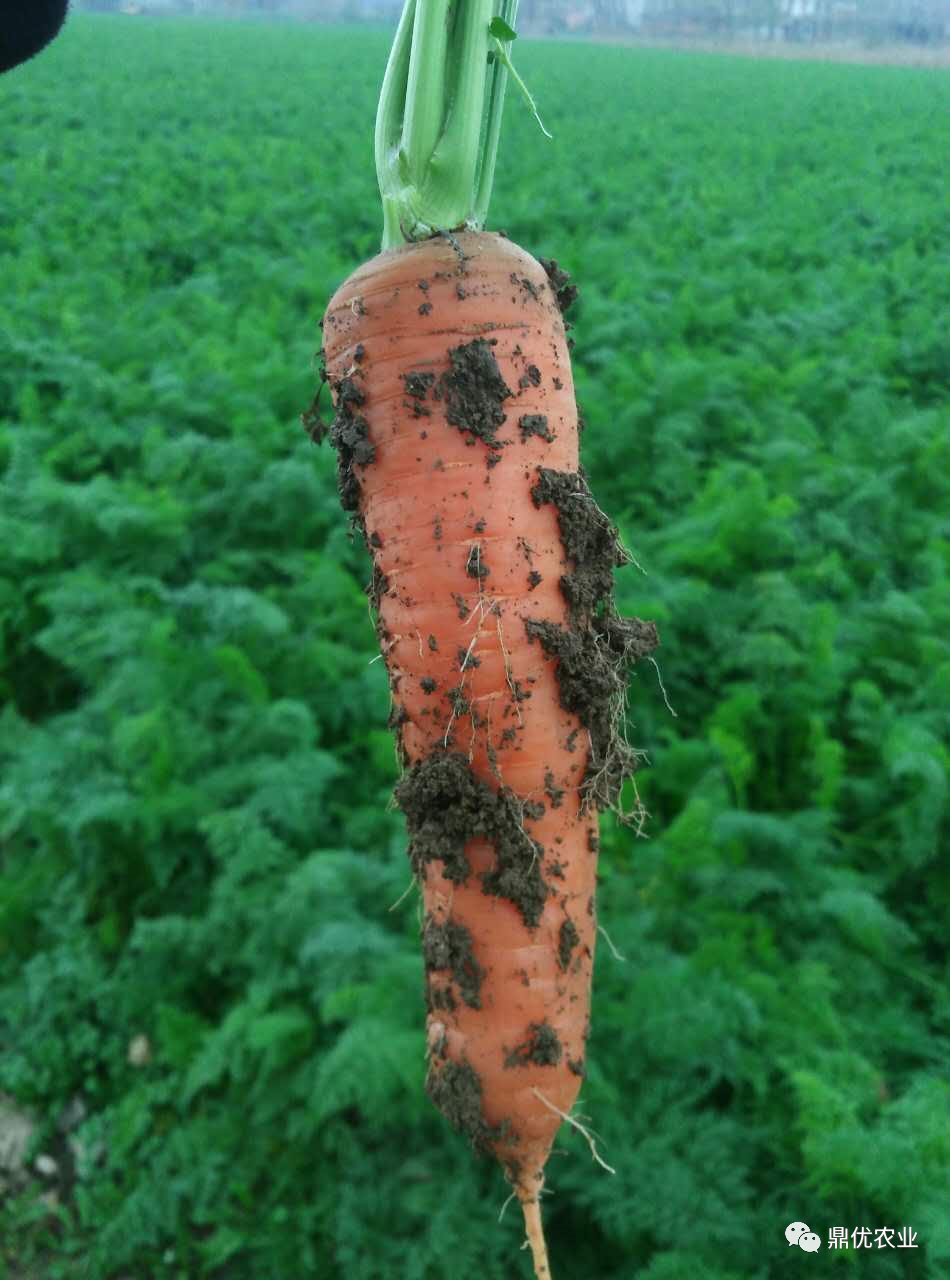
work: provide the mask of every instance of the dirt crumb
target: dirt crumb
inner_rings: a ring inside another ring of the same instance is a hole
[[[466,564],[466,572],[468,576],[478,579],[483,579],[489,575],[490,571],[481,556],[480,551],[480,547],[476,544],[471,547]]]
[[[507,1054],[504,1063],[505,1068],[514,1068],[531,1064],[544,1066],[557,1065],[562,1055],[562,1046],[555,1030],[546,1021],[539,1024],[529,1024],[527,1038]]]
[[[501,403],[513,395],[502,376],[492,349],[496,341],[476,338],[472,342],[450,349],[451,371],[441,376],[439,390],[446,403],[446,418],[448,422],[497,450],[502,444],[495,434],[507,419]]]
[[[469,930],[451,919],[444,924],[437,923],[431,916],[427,916],[423,929],[423,955],[426,969],[430,971],[450,971],[453,980],[458,987],[461,998],[469,1008],[481,1009],[480,987],[485,974],[474,955],[473,939]]]
[[[548,442],[553,442],[555,438],[549,427],[546,415],[538,414],[524,415],[519,419],[522,443],[526,441],[530,436],[535,435]]]
[[[491,1152],[493,1144],[503,1137],[500,1127],[489,1126],[482,1112],[482,1086],[478,1075],[468,1062],[431,1062],[426,1081],[426,1091],[431,1100],[457,1131],[468,1136],[476,1150],[487,1154]]]
[[[563,788],[558,788],[552,771],[549,768],[544,775],[545,791],[551,803],[551,808],[559,808],[562,802],[565,793]]]
[[[576,927],[568,917],[562,924],[559,933],[558,959],[562,969],[567,971],[573,950],[579,943],[580,937]]]
[[[540,872],[544,849],[523,830],[518,799],[508,786],[496,791],[476,776],[463,753],[438,750],[411,766],[395,788],[395,797],[406,818],[410,838],[409,857],[415,875],[424,878],[429,861],[442,861],[446,878],[456,883],[466,884],[471,873],[465,850],[468,841],[479,836],[491,842],[496,850],[495,868],[481,875],[483,892],[512,901],[529,927],[536,927],[550,890]]]
[[[360,486],[358,478],[353,469],[354,465],[367,466],[375,460],[375,447],[369,439],[369,424],[364,416],[356,411],[366,402],[364,394],[351,377],[344,377],[331,386],[335,397],[336,410],[334,420],[328,429],[322,422],[315,422],[310,430],[311,438],[319,445],[326,435],[338,454],[338,487],[342,509],[352,512],[359,510]]]
[[[558,266],[557,260],[552,259],[538,258],[540,265],[544,268],[562,314],[575,302],[578,295],[578,289],[576,285],[572,284],[570,274]]]
[[[613,601],[613,569],[627,560],[615,528],[593,500],[582,468],[573,473],[538,467],[538,481],[531,491],[536,506],[549,501],[557,508],[558,522],[565,553],[573,567],[560,578],[560,589],[569,606],[569,626],[529,618],[524,624],[530,640],[538,639],[547,654],[558,659],[557,676],[561,706],[576,715],[590,734],[591,748],[581,790],[584,804],[616,809],[624,779],[636,771],[636,755],[623,738],[622,725],[628,666],[650,653],[659,643],[654,623],[620,616]]]
[[[434,385],[435,377],[431,372],[410,372],[402,375],[406,394],[420,400],[425,400],[430,389]]]

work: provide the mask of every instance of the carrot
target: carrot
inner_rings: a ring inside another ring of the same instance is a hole
[[[428,1094],[453,1125],[500,1162],[523,1207],[537,1280],[550,1276],[538,1207],[547,1159],[560,1125],[569,1115],[584,1076],[596,927],[597,810],[619,806],[620,787],[636,763],[620,732],[628,663],[657,644],[654,624],[619,617],[612,599],[613,568],[627,561],[614,529],[592,499],[579,460],[579,423],[562,308],[575,292],[555,263],[541,263],[502,235],[463,228],[400,239],[353,273],[331,298],[323,322],[323,358],[336,412],[329,436],[338,451],[340,497],[373,553],[372,597],[392,694],[392,725],[403,772],[395,793],[408,825],[410,862],[422,889],[427,1006]],[[314,413],[304,419],[318,442],[328,431]]]

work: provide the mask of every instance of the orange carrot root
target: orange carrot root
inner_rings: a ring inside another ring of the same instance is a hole
[[[534,1267],[535,1280],[552,1280],[549,1266],[540,1208],[540,1186],[535,1196],[521,1198],[528,1244],[531,1248]]]
[[[619,616],[612,597],[612,569],[626,561],[615,530],[593,501],[579,458],[579,421],[561,307],[568,292],[555,263],[541,263],[501,235],[462,231],[385,251],[358,269],[336,292],[324,315],[324,359],[336,415],[328,436],[338,449],[340,497],[374,558],[370,594],[392,694],[391,716],[402,773],[394,795],[407,820],[410,862],[422,889],[429,1067],[425,1086],[433,1102],[479,1151],[495,1155],[521,1200],[536,1280],[551,1280],[539,1203],[543,1169],[562,1121],[593,1137],[570,1115],[583,1080],[596,935],[597,809],[618,807],[621,785],[637,762],[620,734],[627,664],[657,644],[654,624]],[[318,442],[328,431],[314,411],[304,422]]]

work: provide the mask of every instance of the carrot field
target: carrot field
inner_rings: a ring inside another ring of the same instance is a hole
[[[392,32],[276,23],[79,15],[43,56],[0,78],[0,1276],[16,1280],[506,1280],[531,1274],[518,1213],[497,1165],[477,1159],[427,1101],[420,909],[393,790],[401,773],[389,728],[390,694],[369,611],[370,558],[338,507],[336,462],[300,425],[317,383],[318,319],[339,283],[380,246],[372,119]],[[946,151],[950,82],[947,72],[518,40],[517,58],[552,140],[509,91],[489,226],[569,271],[581,291],[568,317],[589,484],[635,559],[615,574],[620,612],[656,621],[661,645],[629,681],[626,734],[643,761],[623,800],[639,822],[600,817],[599,925],[587,1069],[578,1109],[614,1174],[594,1162],[583,1136],[564,1125],[548,1168],[544,1209],[555,1280],[795,1280],[806,1272],[871,1280],[944,1280],[950,1273],[949,729],[950,725],[950,229]],[[822,1247],[807,1259],[784,1238],[788,1223],[806,1221]]]

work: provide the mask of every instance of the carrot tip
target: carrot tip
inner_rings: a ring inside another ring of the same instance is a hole
[[[531,1249],[534,1267],[535,1280],[551,1280],[551,1276],[543,1230],[540,1208],[540,1196],[541,1188],[539,1187],[535,1195],[521,1199],[525,1223],[527,1242]]]

